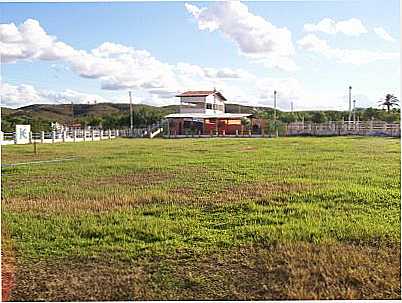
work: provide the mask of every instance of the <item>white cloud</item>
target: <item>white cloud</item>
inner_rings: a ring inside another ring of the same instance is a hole
[[[391,36],[384,28],[380,27],[375,27],[374,30],[377,36],[386,41],[390,42],[394,42],[397,40]]]
[[[96,99],[96,102],[108,102],[108,100],[101,96],[94,94],[88,94],[68,89],[60,92],[49,90],[38,89],[31,85],[22,84],[18,85],[13,85],[6,83],[2,83],[0,88],[1,104],[3,106],[15,108],[32,104],[43,104],[66,103],[86,103],[88,102],[93,103]]]
[[[106,42],[91,51],[78,50],[66,44],[47,34],[37,20],[28,19],[18,27],[13,24],[0,24],[0,50],[3,63],[11,63],[20,60],[51,60],[56,61],[61,60],[68,64],[70,69],[82,77],[101,80],[101,88],[108,90],[137,89],[150,90],[151,93],[162,91],[176,92],[183,89],[195,81],[210,88],[220,79],[234,79],[250,76],[247,72],[240,69],[232,69],[226,68],[220,69],[204,67],[183,63],[173,65],[162,62],[151,55],[148,51],[110,42]]]
[[[270,67],[275,67],[286,70],[293,70],[297,69],[296,65],[293,59],[295,52],[291,36],[291,32],[286,28],[277,27],[261,17],[250,13],[246,5],[238,1],[223,1],[212,4],[207,8],[200,8],[194,5],[186,3],[185,6],[188,11],[197,20],[199,29],[213,31],[219,30],[237,45],[241,54],[252,60],[259,61]]]
[[[66,58],[74,54],[75,50],[71,47],[64,43],[59,41],[54,37],[48,35],[40,25],[38,21],[32,19],[28,19],[17,28],[14,23],[6,24],[0,24],[0,35],[1,39],[0,44],[1,61],[5,63],[12,62],[22,59],[56,60]]]
[[[354,18],[347,20],[337,22],[329,18],[325,18],[316,24],[309,23],[304,25],[304,30],[308,32],[321,32],[329,34],[343,33],[343,34],[351,36],[358,36],[362,34],[367,33],[367,30],[360,19]]]
[[[389,60],[398,60],[400,55],[399,52],[389,52],[373,51],[362,49],[351,49],[331,48],[325,40],[319,38],[313,34],[308,34],[298,41],[297,43],[301,49],[302,49],[320,54],[330,59],[334,59],[340,63],[346,63],[358,65],[371,63],[376,61]]]

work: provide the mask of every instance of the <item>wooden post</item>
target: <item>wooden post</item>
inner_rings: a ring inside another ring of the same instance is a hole
[[[63,131],[63,135],[62,138],[63,142],[66,142],[67,134],[67,132],[65,131]]]
[[[41,135],[40,139],[42,144],[44,143],[44,131],[41,131]]]
[[[73,142],[76,142],[77,137],[77,133],[75,129],[73,131]]]

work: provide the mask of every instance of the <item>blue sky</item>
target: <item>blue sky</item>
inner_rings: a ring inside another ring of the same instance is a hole
[[[34,103],[73,102],[128,102],[127,91],[132,90],[137,103],[164,105],[176,103],[175,94],[183,90],[208,89],[215,87],[223,92],[230,101],[247,104],[272,106],[272,90],[278,90],[278,102],[281,109],[288,110],[291,101],[297,109],[347,109],[347,87],[352,84],[354,97],[360,106],[375,106],[378,99],[387,93],[400,94],[399,0],[365,1],[265,1],[233,3],[195,2],[65,3],[1,3],[0,48],[2,55],[2,105],[16,107]]]

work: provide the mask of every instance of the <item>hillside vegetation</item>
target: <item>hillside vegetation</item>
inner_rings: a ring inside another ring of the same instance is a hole
[[[88,126],[108,128],[126,128],[130,126],[129,109],[129,104],[107,103],[100,103],[96,104],[55,104],[38,104],[22,107],[18,109],[2,108],[2,122],[1,126],[3,131],[8,132],[14,131],[16,124],[31,124],[34,132],[41,131],[50,131],[50,122],[57,122],[64,124],[79,123],[83,127]],[[285,123],[297,121],[302,121],[319,123],[330,121],[339,121],[348,119],[348,112],[344,111],[301,111],[292,113],[277,110],[277,118],[280,122]],[[158,107],[147,105],[137,105],[133,105],[134,127],[145,127],[161,120],[165,116],[179,111],[179,105],[173,105]],[[369,108],[365,109],[357,109],[356,117],[361,121],[365,121],[373,119],[391,122],[399,122],[400,118],[400,113],[399,109],[395,109],[389,112],[378,109]],[[251,113],[262,118],[273,120],[273,109],[268,107],[254,107],[228,103],[226,106],[226,112],[233,113]]]

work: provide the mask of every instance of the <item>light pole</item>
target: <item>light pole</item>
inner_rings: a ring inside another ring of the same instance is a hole
[[[356,123],[356,109],[355,104],[356,106],[356,100],[353,100],[353,121],[355,125]]]
[[[349,110],[348,121],[348,125],[350,124],[351,118],[352,105],[351,104],[351,94],[352,86],[349,86]]]
[[[133,114],[132,99],[132,95],[130,90],[129,93],[129,97],[130,103],[129,107],[130,113],[130,132],[132,136],[133,128]]]
[[[274,90],[274,127],[276,136],[278,136],[278,132],[276,120],[276,113],[277,99],[276,101],[277,96],[277,92],[278,91]]]

